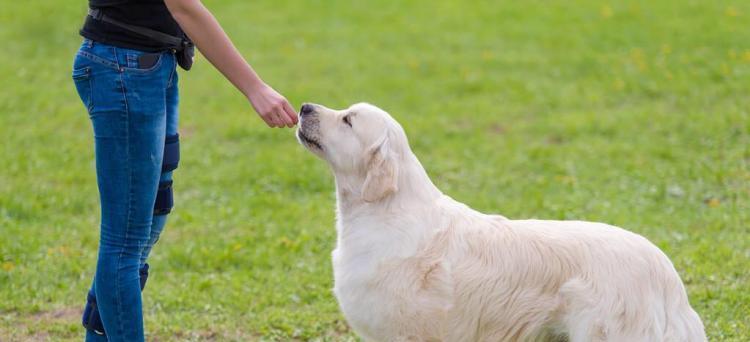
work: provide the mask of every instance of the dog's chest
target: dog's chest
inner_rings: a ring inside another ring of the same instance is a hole
[[[391,299],[377,284],[377,266],[369,258],[347,258],[339,248],[333,252],[334,277],[334,293],[341,309],[348,322],[357,333],[374,340],[382,340],[380,334],[392,325],[389,321],[389,307],[392,307]]]
[[[332,253],[334,276],[334,292],[343,313],[349,323],[356,332],[373,340],[392,340],[395,335],[382,335],[389,333],[411,331],[415,329],[424,330],[424,322],[439,323],[437,319],[431,315],[435,306],[429,303],[425,311],[425,302],[430,302],[435,295],[430,286],[424,287],[425,269],[435,268],[431,265],[423,265],[421,261],[431,259],[424,256],[425,244],[428,240],[427,227],[424,223],[401,216],[398,220],[369,220],[369,222],[347,222],[348,230],[344,230],[339,220],[338,228],[339,236],[336,249]],[[440,297],[450,297],[441,290]],[[420,324],[415,321],[415,316],[419,316]]]
[[[416,336],[423,336],[427,330],[434,334],[439,330],[434,327],[439,326],[449,305],[450,289],[424,283],[425,280],[432,280],[438,274],[445,275],[444,267],[434,264],[426,267],[417,261],[424,258],[404,257],[388,257],[393,254],[379,254],[353,253],[344,249],[336,249],[333,254],[334,274],[335,280],[334,291],[342,311],[348,322],[356,332],[373,340],[392,340],[397,336],[408,336],[420,331]],[[435,272],[424,273],[419,270],[431,269]],[[441,280],[439,284],[447,284]]]

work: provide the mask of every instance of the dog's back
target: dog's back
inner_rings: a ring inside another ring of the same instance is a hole
[[[606,224],[577,221],[516,220],[461,212],[459,216],[475,216],[472,227],[454,227],[452,250],[446,254],[451,270],[456,295],[451,316],[459,317],[455,332],[475,331],[476,337],[468,340],[544,340],[566,335],[570,341],[706,341],[702,322],[690,306],[682,282],[670,261],[658,248],[641,236]]]

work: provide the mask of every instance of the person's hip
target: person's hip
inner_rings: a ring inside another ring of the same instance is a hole
[[[74,62],[72,76],[81,99],[92,116],[98,112],[109,111],[132,104],[130,110],[141,108],[146,111],[163,103],[166,90],[174,85],[176,63],[174,53],[167,51],[154,53],[118,47],[85,39],[77,52]]]

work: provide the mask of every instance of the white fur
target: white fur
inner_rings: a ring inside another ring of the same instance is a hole
[[[340,112],[316,105],[314,113],[304,116],[298,132],[301,141],[307,148],[330,164],[336,179],[337,199],[337,246],[333,252],[334,292],[351,327],[367,341],[650,341],[706,341],[703,324],[689,304],[683,284],[667,256],[642,236],[606,224],[577,221],[512,220],[500,216],[480,213],[442,194],[433,184],[410,148],[402,127],[381,109],[367,104],[358,104]],[[343,121],[346,115],[352,126]]]

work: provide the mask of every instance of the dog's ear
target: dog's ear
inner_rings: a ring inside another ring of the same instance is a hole
[[[382,199],[398,190],[398,168],[395,153],[391,150],[388,136],[385,136],[368,150],[367,175],[362,188],[362,197],[365,202],[374,202]]]

